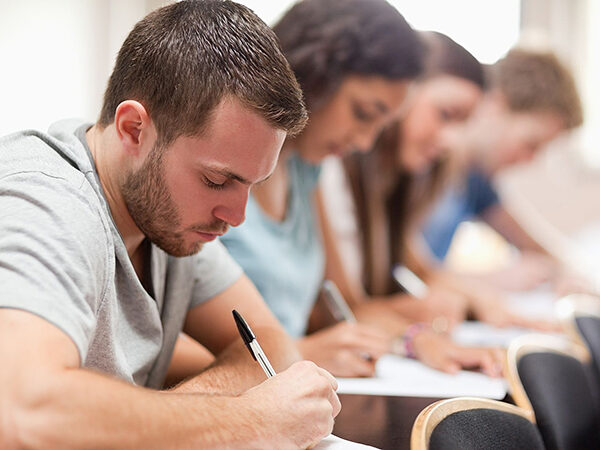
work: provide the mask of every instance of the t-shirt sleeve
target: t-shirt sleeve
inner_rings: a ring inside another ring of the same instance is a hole
[[[107,256],[106,229],[95,210],[98,206],[88,201],[91,188],[82,178],[69,181],[39,172],[21,172],[0,178],[0,307],[28,311],[52,323],[68,335],[76,345],[80,353],[81,361],[85,361],[88,345],[96,327],[96,313],[102,301],[106,287]]]
[[[205,244],[200,252],[194,256],[195,260],[195,271],[196,275],[191,304],[190,309],[214,297],[222,292],[235,283],[242,276],[243,271],[239,264],[234,260],[220,241],[217,240],[212,242]]]
[[[477,171],[473,170],[468,175],[467,180],[466,189],[473,214],[478,216],[485,212],[489,208],[499,203],[499,197],[489,178]]]

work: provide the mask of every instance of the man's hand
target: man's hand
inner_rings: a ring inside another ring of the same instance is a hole
[[[264,425],[263,434],[266,447],[282,449],[293,448],[307,448],[315,444],[332,432],[335,417],[340,413],[341,405],[336,393],[337,382],[333,376],[323,369],[308,361],[302,361],[294,364],[286,370],[242,394],[239,398],[250,405],[257,415],[256,421]]]
[[[557,332],[561,331],[560,323],[539,319],[530,319],[513,312],[504,304],[506,302],[501,298],[482,298],[479,302],[474,302],[473,307],[474,316],[479,320],[490,324],[497,327],[505,327],[512,326],[533,329],[544,332]]]

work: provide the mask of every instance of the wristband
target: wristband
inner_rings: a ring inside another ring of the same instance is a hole
[[[414,347],[414,338],[422,331],[430,327],[424,323],[415,323],[410,325],[409,325],[403,334],[395,339],[392,348],[392,353],[409,358],[416,359],[416,355]]]

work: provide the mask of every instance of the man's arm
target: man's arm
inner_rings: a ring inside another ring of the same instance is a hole
[[[486,209],[482,214],[482,217],[486,223],[498,232],[506,239],[520,250],[529,250],[541,253],[547,256],[551,256],[544,247],[541,246],[514,218],[500,203],[498,203]]]
[[[214,362],[215,358],[213,354],[195,340],[184,333],[180,333],[176,343],[163,387],[166,388],[173,387],[188,378],[197,375]]]
[[[231,312],[234,308],[239,311],[254,331],[262,348],[277,372],[285,369],[301,358],[296,346],[271,312],[250,280],[244,274],[234,284],[212,299],[191,309],[188,313],[184,327],[185,332],[202,344],[217,356],[217,360],[205,371],[198,376],[179,385],[174,392],[205,392],[237,394],[265,380],[265,375],[257,362],[253,360],[239,335]]]
[[[308,362],[303,362],[238,397],[167,394],[130,385],[102,374],[79,368],[79,353],[73,342],[57,327],[28,312],[0,308],[0,355],[3,365],[0,375],[0,448],[117,448],[122,449],[157,448],[290,447],[305,447],[328,434],[333,426],[333,418],[339,411],[339,403],[334,391],[336,383],[330,375]]]

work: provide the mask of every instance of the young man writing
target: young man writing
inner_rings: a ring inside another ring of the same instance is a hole
[[[249,188],[270,176],[286,135],[300,130],[306,120],[300,90],[270,30],[249,9],[226,0],[183,1],[155,11],[137,24],[121,48],[97,123],[59,122],[47,134],[28,131],[0,139],[0,358],[0,448],[42,447],[113,448],[250,446],[255,447],[306,447],[329,433],[340,407],[335,392],[335,381],[327,372],[307,362],[290,365],[299,358],[296,349],[246,277],[215,238],[243,221]],[[197,377],[166,393],[150,390],[162,386],[177,336],[182,329],[218,356],[216,363]],[[233,307],[241,311],[254,328],[279,375],[249,390],[265,377],[246,352],[231,317]]]

